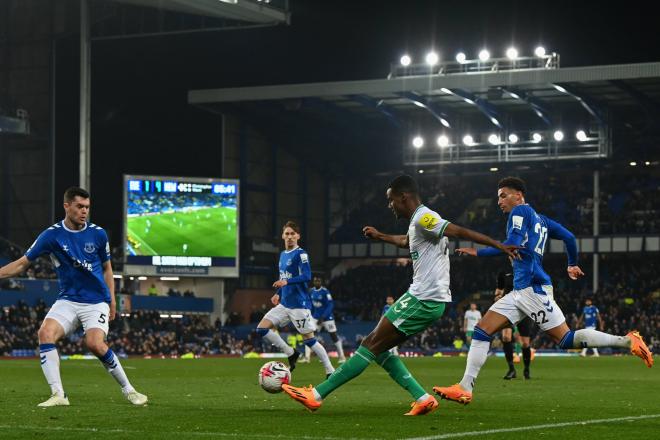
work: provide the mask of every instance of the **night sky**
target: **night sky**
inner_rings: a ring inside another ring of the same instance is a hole
[[[110,231],[114,243],[118,243],[121,223],[121,176],[125,173],[166,175],[219,176],[221,167],[219,117],[186,105],[186,94],[189,89],[382,78],[387,76],[390,64],[406,52],[419,61],[431,47],[439,52],[442,59],[451,59],[461,50],[474,59],[480,49],[486,47],[494,57],[502,56],[509,45],[516,45],[521,56],[531,55],[536,45],[543,44],[549,52],[560,53],[562,67],[660,61],[656,16],[645,2],[625,2],[626,7],[604,7],[604,2],[402,1],[292,1],[292,25],[270,28],[93,42],[92,86],[92,193],[95,200],[95,218],[102,218]],[[78,81],[77,36],[60,39],[57,62],[57,195],[77,179]]]

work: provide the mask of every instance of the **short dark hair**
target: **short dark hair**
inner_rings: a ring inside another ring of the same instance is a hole
[[[297,234],[300,234],[300,228],[296,222],[290,220],[286,222],[283,227],[283,231],[288,227],[289,227],[294,230]]]
[[[417,195],[419,192],[417,184],[411,176],[403,174],[396,177],[390,182],[389,187],[395,194],[409,193]]]
[[[526,186],[525,181],[518,177],[509,176],[500,180],[498,184],[498,189],[506,187],[519,191],[524,195],[526,191]]]
[[[90,198],[89,192],[82,188],[78,187],[69,187],[64,194],[64,202],[69,203],[73,201],[77,196],[86,199]]]

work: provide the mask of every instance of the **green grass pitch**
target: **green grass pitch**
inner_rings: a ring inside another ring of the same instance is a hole
[[[236,257],[237,238],[236,209],[225,207],[216,207],[187,212],[165,213],[147,216],[131,217],[127,218],[127,233],[132,242],[141,243],[137,250],[138,255],[198,256],[213,256]]]
[[[257,371],[264,360],[229,359],[161,360],[130,359],[123,362],[130,379],[139,391],[149,394],[150,402],[146,407],[134,407],[124,400],[117,385],[97,361],[61,361],[63,381],[72,406],[41,409],[35,405],[48,397],[49,391],[37,360],[0,360],[0,439],[170,439],[204,438],[269,439],[413,439],[468,438],[491,439],[656,439],[660,432],[660,378],[656,369],[647,369],[637,357],[602,357],[598,358],[537,358],[532,365],[533,380],[502,381],[506,366],[501,358],[490,358],[478,381],[473,403],[466,407],[442,400],[437,411],[424,417],[404,417],[411,399],[376,365],[370,366],[363,374],[328,397],[319,412],[311,413],[283,394],[269,395],[257,385]],[[430,390],[432,386],[453,384],[462,374],[466,358],[419,358],[404,360],[422,385]],[[300,365],[293,373],[293,384],[304,385],[318,382],[323,376],[320,363]],[[504,429],[528,429],[508,432]]]

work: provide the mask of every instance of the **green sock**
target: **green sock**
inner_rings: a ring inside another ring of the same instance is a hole
[[[398,356],[395,356],[387,350],[376,357],[376,361],[382,368],[386,370],[392,379],[403,388],[416,400],[427,393],[412,376],[407,368]]]
[[[361,345],[354,355],[338,368],[327,380],[315,387],[318,393],[324,398],[336,389],[361,374],[375,358],[375,356],[371,351]]]

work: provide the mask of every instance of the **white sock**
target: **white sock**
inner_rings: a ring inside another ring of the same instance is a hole
[[[582,329],[574,332],[573,348],[578,348],[609,347],[615,347],[630,348],[630,341],[628,337],[622,336],[616,336],[590,329]]]
[[[105,368],[122,388],[122,392],[127,393],[135,390],[130,383],[120,362],[118,358],[111,349],[109,349],[104,356],[98,357],[102,363]]]
[[[51,389],[51,394],[56,394],[63,397],[65,395],[60,375],[60,361],[59,356],[54,344],[40,344],[40,357],[41,367],[45,377]]]
[[[311,349],[307,346],[305,344],[305,359],[310,360],[311,356]]]
[[[313,388],[313,393],[316,401],[318,402],[322,402],[323,399],[322,398],[320,394],[316,389],[317,388]]]
[[[343,349],[343,347],[341,339],[337,339],[339,340],[335,343],[337,350],[339,359],[344,359],[345,357]]]
[[[295,350],[284,341],[279,334],[269,330],[267,334],[262,338],[269,343],[276,347],[282,352],[288,356],[292,356]]]
[[[426,393],[415,401],[418,403],[422,403],[423,402],[431,396],[427,393]]]
[[[586,347],[582,349],[581,356],[586,356],[587,354],[587,349]]]
[[[490,342],[473,339],[468,354],[466,367],[464,376],[460,383],[461,387],[466,390],[471,392],[473,389],[475,380],[478,376],[481,367],[485,364],[490,346]]]
[[[592,348],[593,354],[593,356],[599,356],[599,353],[597,348]]]
[[[323,345],[317,341],[310,347],[317,356],[324,367],[327,374],[333,373],[335,370],[331,363],[328,355]]]
[[[390,351],[393,355],[398,356],[399,356],[399,354],[398,347],[393,347]]]

